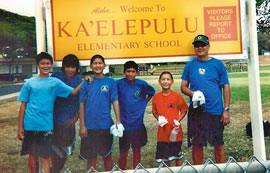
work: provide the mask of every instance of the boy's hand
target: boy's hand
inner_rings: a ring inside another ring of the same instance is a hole
[[[72,118],[68,120],[65,122],[65,126],[66,128],[74,126],[77,120],[77,118],[75,117],[73,118]]]
[[[89,75],[85,75],[87,76],[84,76],[84,80],[86,81],[90,81],[88,82],[91,83],[93,82],[93,77]]]
[[[86,127],[80,127],[79,134],[79,135],[81,138],[85,138],[88,134],[87,129]]]
[[[17,138],[22,141],[23,141],[24,137],[24,129],[23,128],[19,128],[17,134]]]

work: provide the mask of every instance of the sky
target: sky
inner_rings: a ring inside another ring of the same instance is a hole
[[[0,9],[4,9],[4,10],[19,14],[19,15],[28,16],[34,16],[35,12],[34,7],[34,1],[36,0],[0,0]]]

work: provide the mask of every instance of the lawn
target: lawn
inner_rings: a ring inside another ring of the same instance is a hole
[[[247,72],[237,72],[233,73],[229,73],[229,78],[231,85],[231,124],[225,128],[224,134],[225,142],[225,146],[227,157],[232,156],[238,161],[243,162],[249,161],[253,153],[252,138],[247,137],[245,133],[245,126],[250,120],[250,113],[248,87],[248,77]],[[22,157],[20,156],[21,142],[16,137],[18,118],[18,112],[20,103],[13,99],[2,101],[0,101],[0,125],[1,129],[0,134],[0,172],[10,173],[19,172],[28,172],[27,163],[27,156]],[[145,122],[148,133],[148,142],[146,146],[142,148],[142,165],[147,168],[156,167],[160,164],[155,163],[156,141],[156,132],[157,126],[156,121],[151,113],[151,101],[147,106],[145,114]],[[263,66],[261,76],[261,89],[263,112],[264,119],[270,120],[270,66]],[[65,166],[69,168],[74,173],[86,172],[86,161],[80,160],[78,156],[80,138],[78,137],[74,154],[69,158]],[[191,154],[191,149],[187,147],[186,134],[186,117],[182,123],[184,134],[184,139],[182,149],[185,154],[184,159],[192,163]],[[160,87],[158,84],[158,76],[138,76],[154,86],[157,91],[160,91]],[[119,151],[118,146],[118,140],[116,137],[114,141],[113,158],[114,163],[117,164],[118,162]],[[174,75],[175,81],[172,89],[180,92],[180,75]],[[205,153],[205,159],[209,158],[213,159],[213,148],[207,145]],[[270,141],[269,137],[266,137],[266,145],[267,159],[270,160]],[[103,166],[102,159],[99,157],[97,168],[98,171],[103,171]],[[132,169],[132,154],[130,153],[128,160],[128,169]],[[189,100],[186,96],[185,100]]]

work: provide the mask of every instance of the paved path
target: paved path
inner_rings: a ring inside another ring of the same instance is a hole
[[[17,93],[13,93],[0,96],[0,102],[2,100],[9,99],[15,97],[17,97],[19,94],[19,92],[15,92]]]
[[[3,100],[11,98],[16,97],[18,96],[21,88],[23,84],[24,83],[17,83],[17,84],[5,86],[1,86],[1,83],[0,86],[0,100]]]

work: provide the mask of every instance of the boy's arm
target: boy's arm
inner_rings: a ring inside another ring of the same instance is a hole
[[[80,123],[79,127],[80,125],[79,135],[82,139],[83,138],[87,136],[87,129],[85,125],[85,102],[81,102],[80,105],[79,111],[80,113],[79,115],[80,119]]]
[[[77,95],[79,93],[80,89],[80,88],[85,81],[86,80],[82,80],[82,81],[77,87],[72,90],[71,95]]]
[[[115,114],[116,122],[116,124],[120,124],[121,123],[120,118],[120,108],[118,100],[114,100],[116,101],[113,101],[113,106]]]
[[[24,138],[24,132],[23,123],[25,112],[26,107],[27,103],[26,102],[22,102],[20,108],[19,113],[19,117],[18,128],[17,135],[18,139],[22,141]]]
[[[178,120],[180,123],[181,121],[186,115],[187,111],[182,113],[181,113]]]
[[[153,95],[148,95],[147,98],[147,103],[152,99]]]

